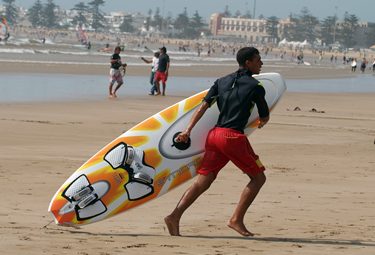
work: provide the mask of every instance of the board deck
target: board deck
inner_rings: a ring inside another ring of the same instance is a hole
[[[205,90],[173,105],[150,117],[127,131],[108,144],[87,161],[66,180],[53,197],[48,209],[53,215],[56,224],[67,226],[81,225],[96,222],[113,216],[149,201],[162,195],[195,176],[203,156],[205,139],[209,130],[216,124],[219,112],[216,106],[211,106],[196,125],[191,134],[191,143],[186,148],[175,143],[174,138],[177,133],[185,129],[195,110],[201,103],[208,90]],[[266,91],[266,101],[272,111],[286,89],[285,81],[278,73],[266,73],[254,77],[261,82]],[[258,112],[255,105],[244,133],[249,134],[257,128]]]

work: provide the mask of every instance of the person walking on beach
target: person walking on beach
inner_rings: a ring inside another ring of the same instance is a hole
[[[157,93],[154,95],[159,95],[161,94],[160,89],[160,82],[162,82],[163,89],[162,90],[162,95],[165,96],[166,84],[166,82],[168,78],[168,74],[170,63],[170,61],[169,56],[168,56],[166,47],[162,46],[164,47],[160,48],[160,52],[158,68],[155,74],[155,85],[156,83]]]
[[[207,190],[215,179],[220,171],[230,160],[249,177],[250,181],[244,189],[242,193],[238,204],[232,216],[227,223],[228,227],[233,229],[243,236],[254,236],[244,225],[244,217],[247,210],[254,200],[266,180],[264,172],[265,169],[258,157],[254,152],[244,132],[245,128],[254,105],[257,105],[260,118],[259,119],[258,128],[262,128],[269,121],[269,109],[265,97],[265,91],[258,80],[252,77],[253,74],[259,74],[263,63],[257,49],[253,47],[246,47],[241,49],[237,53],[237,61],[239,65],[238,71],[216,80],[214,84],[204,98],[202,103],[195,112],[185,131],[179,134],[176,138],[177,142],[184,142],[188,141],[191,131],[204,114],[209,107],[216,101],[220,112],[216,126],[210,130],[206,138],[205,153],[200,168],[197,170],[198,176],[194,183],[188,188],[172,213],[164,218],[166,224],[170,235],[175,236],[180,235],[179,227],[180,219],[185,211],[201,194]]]
[[[367,63],[366,58],[363,58],[361,64],[360,69],[362,73],[364,73],[366,69],[366,65]]]
[[[123,67],[125,68],[126,64],[122,64],[120,55],[121,49],[118,45],[114,50],[114,54],[111,56],[110,61],[111,68],[110,69],[110,74],[109,93],[109,97],[112,98],[116,98],[117,94],[116,93],[123,83],[123,77],[120,68]],[[113,91],[113,86],[117,81],[117,85]]]
[[[150,62],[152,65],[152,66],[150,78],[151,89],[149,95],[154,95],[155,92],[157,92],[155,81],[155,73],[158,68],[160,52],[155,52],[153,58],[150,60],[146,59],[143,57],[141,57],[141,58],[144,62],[149,64]]]
[[[353,58],[351,64],[351,71],[354,72],[356,71],[357,66],[357,62],[355,58]]]

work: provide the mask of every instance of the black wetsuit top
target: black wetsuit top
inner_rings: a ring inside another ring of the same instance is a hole
[[[269,109],[265,97],[265,90],[259,81],[252,77],[252,74],[248,71],[240,68],[237,72],[230,74],[215,81],[215,82],[203,100],[212,105],[216,99],[220,113],[216,126],[221,127],[234,129],[244,133],[244,128],[245,128],[255,103],[258,109],[259,115],[262,118],[269,116]]]
[[[121,59],[120,55],[115,53],[115,55],[114,53],[111,57],[111,61],[114,60],[118,60],[118,61],[113,63],[111,62],[111,68],[118,70],[121,66]]]

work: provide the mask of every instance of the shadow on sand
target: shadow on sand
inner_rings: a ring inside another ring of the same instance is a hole
[[[327,245],[353,246],[360,246],[375,247],[375,241],[351,240],[329,239],[304,238],[292,238],[270,237],[244,237],[238,236],[240,237],[232,236],[185,236],[183,237],[193,238],[216,239],[234,239],[243,240],[247,239],[252,241],[269,242],[292,243],[296,243]]]
[[[285,243],[307,244],[322,245],[329,245],[352,246],[375,247],[375,241],[370,240],[368,241],[358,240],[328,239],[306,238],[293,238],[271,237],[253,237],[231,236],[197,236],[185,235],[181,237],[172,237],[175,238],[180,238],[203,239],[221,239],[230,240],[228,239],[237,240],[244,240],[264,242]],[[80,230],[47,228],[45,228],[46,230],[63,232],[67,232],[73,234],[77,234],[95,236],[107,236],[130,237],[169,237],[171,236],[152,234],[140,234],[118,233],[96,233],[85,231]]]

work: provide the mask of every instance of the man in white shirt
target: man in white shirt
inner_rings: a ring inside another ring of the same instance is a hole
[[[152,60],[144,59],[146,58],[142,57],[140,58],[146,63],[152,63],[152,66],[150,78],[150,83],[152,87],[151,88],[149,95],[154,95],[154,93],[158,91],[157,90],[155,83],[155,78],[154,80],[155,74],[158,68],[160,52],[155,52],[153,57]]]

